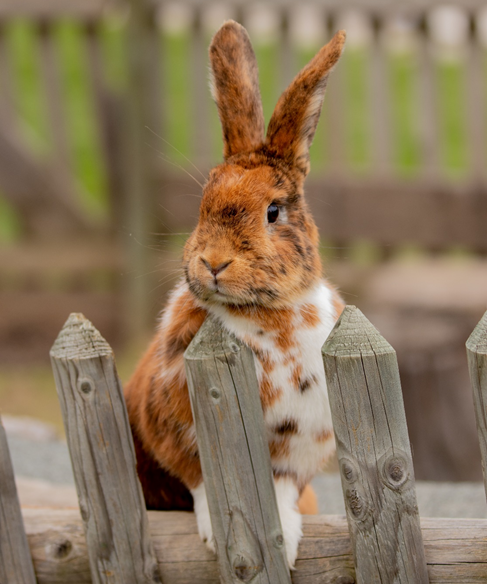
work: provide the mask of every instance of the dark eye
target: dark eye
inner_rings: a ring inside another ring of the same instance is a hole
[[[279,214],[279,208],[276,204],[272,204],[268,207],[267,212],[267,218],[269,225],[270,223],[274,223],[277,221]]]

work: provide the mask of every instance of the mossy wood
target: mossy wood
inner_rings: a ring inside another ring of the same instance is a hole
[[[484,484],[487,493],[487,311],[481,320],[473,331],[466,344],[470,377],[472,386],[478,433],[481,453]]]
[[[22,517],[6,435],[0,418],[0,582],[11,584],[35,584],[36,580]]]
[[[428,579],[415,492],[413,468],[395,351],[356,307],[348,306],[344,311],[322,349],[334,426],[343,492],[354,556],[358,584],[369,584],[373,582],[390,583],[426,584]]]
[[[204,479],[216,544],[222,582],[228,584],[238,581],[273,584],[290,582],[276,500],[258,384],[252,351],[222,328],[218,322],[207,319],[185,353],[185,363]]]
[[[36,509],[23,509],[27,536],[31,548],[38,584],[92,584],[82,521],[78,510]],[[487,519],[440,519],[422,518],[422,530],[430,584],[473,584],[487,581]],[[199,537],[194,514],[181,512],[148,512],[150,532],[164,584],[220,584],[217,560],[201,541]],[[356,583],[349,532],[345,516],[303,516],[303,536],[295,569],[292,573],[292,584],[352,584]]]
[[[80,314],[71,314],[60,333],[51,351],[51,359],[61,406],[84,526],[93,584],[155,584],[161,581],[149,535],[147,516],[141,487],[137,477],[134,448],[121,385],[116,370],[112,350],[91,323]]]

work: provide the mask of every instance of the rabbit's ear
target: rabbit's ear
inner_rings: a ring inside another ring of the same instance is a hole
[[[266,143],[270,151],[276,155],[285,159],[290,164],[299,168],[306,175],[309,170],[309,148],[312,142],[319,119],[329,72],[340,57],[346,36],[344,31],[339,31],[315,56],[300,72],[281,96],[277,104],[269,123]]]
[[[223,132],[224,154],[225,159],[235,154],[251,151],[261,145],[264,139],[264,118],[259,87],[257,61],[245,28],[231,20],[224,23],[215,35],[211,43],[209,51],[212,75],[211,80],[212,94],[217,104]]]

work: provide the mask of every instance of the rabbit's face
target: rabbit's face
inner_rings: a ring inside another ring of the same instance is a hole
[[[303,182],[309,170],[309,150],[317,125],[329,73],[339,57],[345,40],[345,32],[338,32],[295,78],[279,99],[266,131],[258,81],[257,62],[247,33],[243,27],[229,20],[217,32],[210,46],[212,89],[222,125],[224,162],[211,172],[203,194],[198,225],[185,246],[184,267],[186,278],[192,293],[202,302],[274,307],[288,306],[314,285],[321,275],[317,231],[303,197]]]
[[[290,304],[321,277],[321,268],[317,246],[318,240],[317,230],[304,202],[302,190],[302,178],[295,176],[262,152],[239,157],[217,167],[211,172],[203,194],[198,225],[185,246],[184,268],[189,287],[195,296],[205,302],[238,305],[259,305],[278,307]]]

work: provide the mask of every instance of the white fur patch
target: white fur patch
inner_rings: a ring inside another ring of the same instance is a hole
[[[229,313],[223,305],[210,308],[222,321],[226,327],[239,338],[266,352],[275,365],[272,371],[268,374],[273,386],[281,391],[280,397],[265,412],[265,421],[270,440],[274,428],[291,419],[298,423],[298,432],[290,437],[288,456],[272,460],[273,470],[291,473],[304,483],[308,482],[323,465],[334,449],[331,414],[321,353],[321,348],[333,328],[335,321],[331,290],[323,282],[308,292],[294,308],[295,314],[291,333],[296,343],[291,349],[285,351],[279,348],[274,331],[265,331],[262,335],[262,327],[250,319]],[[293,370],[297,363],[301,366],[303,378],[315,380],[306,391],[300,392],[295,386],[292,380]],[[303,306],[312,306],[318,315],[318,324],[313,327],[305,325],[300,311]],[[258,381],[262,381],[264,373],[261,363],[255,359]],[[323,442],[316,439],[320,434],[330,432],[330,439]],[[288,357],[294,357],[294,364]]]
[[[288,478],[279,478],[275,480],[275,488],[278,508],[284,539],[287,560],[290,568],[293,569],[297,556],[299,542],[302,536],[302,517],[297,507],[297,503],[299,495],[297,488],[292,480]]]
[[[202,540],[212,553],[216,553],[216,549],[211,522],[211,520],[204,483],[202,482],[199,486],[194,489],[190,490],[194,500],[194,510],[196,517],[199,535]]]

